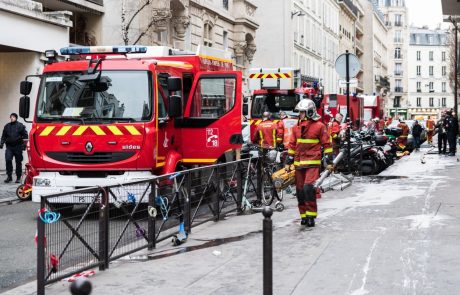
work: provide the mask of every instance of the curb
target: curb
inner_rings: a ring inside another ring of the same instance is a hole
[[[20,201],[17,197],[12,197],[10,198],[0,199],[0,205],[10,205],[17,202],[21,202]]]

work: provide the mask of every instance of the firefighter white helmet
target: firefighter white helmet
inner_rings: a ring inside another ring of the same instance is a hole
[[[295,110],[300,112],[305,111],[306,113],[306,117],[309,119],[315,120],[316,121],[320,119],[320,117],[317,113],[316,110],[316,106],[314,102],[312,100],[308,99],[303,99],[296,105]]]

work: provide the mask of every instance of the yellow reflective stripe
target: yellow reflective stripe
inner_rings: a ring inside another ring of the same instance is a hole
[[[273,144],[276,149],[276,141],[277,143],[276,136],[276,129],[273,129],[272,133],[273,139]]]
[[[185,163],[215,163],[217,159],[201,159],[189,158],[187,159],[182,159],[182,162]]]
[[[87,126],[82,126],[78,127],[74,133],[73,134],[73,135],[78,136],[82,135],[86,130],[89,127]]]
[[[256,122],[255,120],[255,125],[259,125],[262,121],[263,120],[257,120]]]
[[[123,134],[117,126],[110,125],[108,126],[107,126],[110,131],[115,135],[123,135]]]
[[[40,134],[40,136],[48,136],[52,131],[55,127],[56,126],[47,126]]]
[[[56,134],[56,136],[62,136],[66,134],[71,128],[71,126],[63,126]]]
[[[326,148],[324,151],[324,153],[332,153],[333,152],[333,148]]]
[[[90,126],[91,130],[95,133],[97,134],[95,135],[106,135],[104,131],[98,126]]]
[[[300,216],[302,219],[307,217],[307,214],[305,213],[301,213]]]
[[[275,138],[278,140],[282,140],[284,138]]]
[[[334,139],[337,138],[337,134],[335,134],[331,137]]]
[[[260,144],[259,142],[260,146],[262,146],[263,142],[263,134],[261,130],[259,130]]]
[[[288,152],[288,154],[293,155],[295,154],[295,150],[289,149]]]
[[[134,126],[130,125],[126,126],[125,127],[131,135],[141,135],[141,134]]]
[[[297,143],[319,143],[319,139],[297,139]]]
[[[404,138],[409,137],[406,135],[402,135],[399,137]]]
[[[295,161],[294,164],[295,166],[304,165],[321,165],[321,160],[305,160],[303,161]]]
[[[307,215],[305,216],[309,216],[316,217],[317,216],[317,212],[306,211],[308,212],[304,213]]]

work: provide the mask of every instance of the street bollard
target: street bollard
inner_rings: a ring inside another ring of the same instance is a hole
[[[273,213],[273,211],[269,206],[265,206],[262,212],[264,217],[263,224],[263,295],[273,295],[273,271],[272,266],[273,257],[272,247],[273,249],[272,228],[272,221],[271,217]]]
[[[87,295],[91,294],[92,288],[92,286],[90,282],[87,278],[81,277],[77,279],[70,285],[70,290],[72,295]]]

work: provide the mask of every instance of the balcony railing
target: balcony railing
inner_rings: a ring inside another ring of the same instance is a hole
[[[394,88],[395,92],[399,92],[397,93],[403,92],[403,87],[396,87]]]
[[[421,89],[419,88],[415,91],[420,92],[421,92]]]
[[[399,71],[397,70],[394,72],[395,76],[402,76],[403,75],[403,71]]]
[[[396,59],[403,59],[403,55],[401,54],[395,54],[394,57]]]
[[[394,43],[403,43],[403,38],[394,38]]]
[[[399,27],[403,26],[403,22],[395,22],[394,25],[398,27]]]

